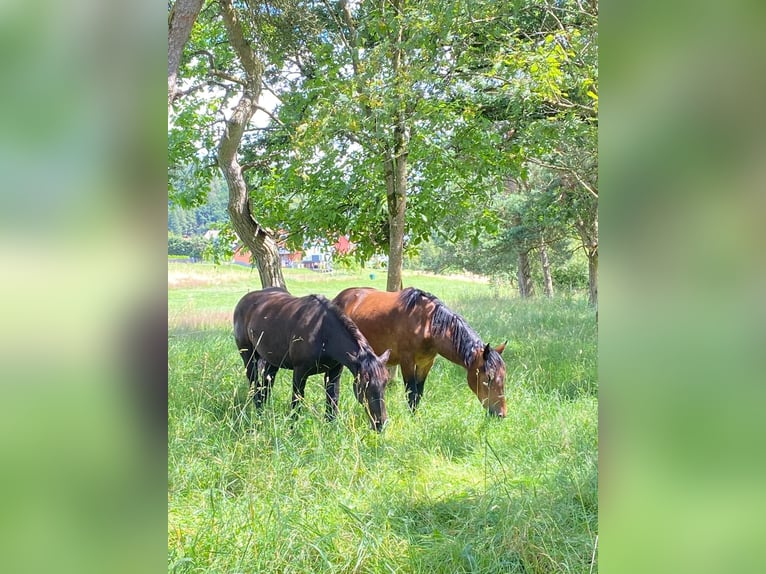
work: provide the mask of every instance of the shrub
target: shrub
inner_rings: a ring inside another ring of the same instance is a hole
[[[168,255],[179,256],[186,256],[193,260],[198,260],[202,259],[204,250],[208,243],[202,236],[184,237],[172,234],[168,234]]]

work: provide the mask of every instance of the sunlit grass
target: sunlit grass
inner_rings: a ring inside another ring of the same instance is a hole
[[[324,393],[319,376],[308,379],[305,410],[293,419],[290,415],[291,372],[279,371],[272,398],[260,414],[250,404],[245,376],[227,320],[241,293],[258,286],[257,275],[244,268],[221,270],[194,265],[207,284],[170,289],[169,380],[168,531],[169,571],[181,572],[590,572],[597,528],[597,414],[594,316],[587,304],[577,299],[523,301],[511,296],[499,297],[485,284],[405,274],[405,282],[433,292],[468,320],[485,341],[496,344],[506,340],[508,418],[501,420],[488,418],[467,386],[464,370],[439,358],[426,383],[424,398],[417,416],[409,415],[399,375],[388,387],[387,402],[390,423],[381,435],[371,432],[361,406],[353,398],[349,373],[343,375],[339,420],[324,423]],[[294,294],[321,293],[331,297],[347,286],[373,283],[367,275],[326,275],[288,270],[286,280]]]

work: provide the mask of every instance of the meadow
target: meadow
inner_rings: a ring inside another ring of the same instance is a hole
[[[169,572],[274,573],[350,572],[509,573],[597,572],[598,397],[595,314],[580,294],[521,301],[513,291],[470,279],[405,272],[404,284],[433,292],[493,346],[505,341],[507,418],[489,418],[467,385],[465,371],[439,357],[426,382],[424,398],[415,417],[409,413],[399,373],[390,381],[386,395],[389,423],[381,435],[371,431],[362,408],[353,397],[350,373],[343,371],[339,420],[324,422],[324,392],[320,375],[308,379],[305,406],[297,417],[290,417],[291,371],[279,371],[270,402],[257,414],[248,398],[248,383],[232,336],[231,313],[240,296],[259,287],[258,273],[244,267],[170,262],[168,282],[169,325],[168,340],[168,568]],[[385,289],[385,271],[325,274],[304,270],[284,270],[288,287],[293,294],[321,293],[331,298],[345,287],[367,285]]]

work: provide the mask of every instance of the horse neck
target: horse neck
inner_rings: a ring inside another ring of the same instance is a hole
[[[440,302],[436,301],[430,312],[430,338],[437,353],[452,362],[468,370],[475,361],[476,352],[482,345],[481,341],[460,316],[450,310]],[[466,363],[465,351],[468,344],[472,347],[472,352]]]
[[[332,358],[336,360],[351,371],[355,375],[360,371],[360,362],[358,358],[362,350],[362,345],[349,333],[345,333],[340,336],[333,336],[326,344],[325,353]],[[349,353],[357,358],[353,360]]]
[[[448,360],[466,369],[467,370],[471,364],[466,364],[462,355],[452,342],[450,334],[448,333],[433,338],[433,339],[437,353]]]

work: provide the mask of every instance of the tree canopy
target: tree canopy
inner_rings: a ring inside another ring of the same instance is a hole
[[[211,2],[201,11],[184,52],[169,138],[171,200],[192,206],[204,199],[239,101],[256,78],[251,112],[265,119],[256,125],[248,118],[234,152],[248,194],[247,211],[263,230],[284,230],[295,247],[310,239],[347,235],[356,245],[360,260],[377,253],[390,254],[391,267],[401,266],[401,255],[430,240],[482,242],[485,252],[529,251],[573,237],[579,241],[593,266],[597,266],[597,120],[598,116],[597,3],[578,0],[517,0],[501,3],[484,0],[273,1]],[[276,105],[264,107],[264,92]],[[241,39],[232,38],[232,31],[241,30]],[[249,64],[258,74],[244,73]]]

